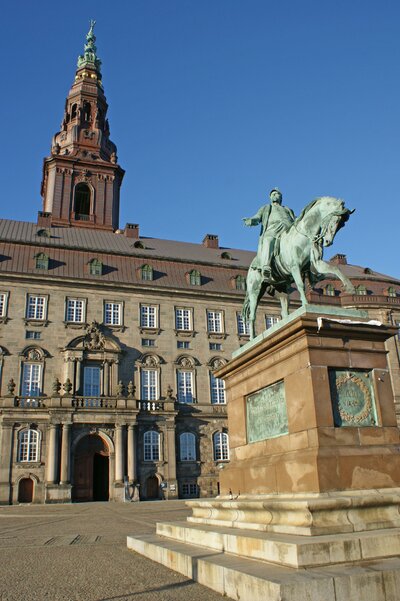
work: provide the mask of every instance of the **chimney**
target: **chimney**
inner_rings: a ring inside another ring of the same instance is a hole
[[[124,233],[127,238],[131,238],[138,239],[139,237],[139,224],[126,223],[125,229]]]
[[[51,225],[51,221],[52,213],[48,212],[39,211],[38,214],[37,225],[43,227],[50,227]]]
[[[203,240],[202,244],[207,248],[212,248],[217,249],[219,248],[219,244],[218,235],[206,234]]]
[[[330,262],[339,265],[346,265],[347,263],[347,257],[345,254],[341,254],[339,253],[335,255],[328,261]]]

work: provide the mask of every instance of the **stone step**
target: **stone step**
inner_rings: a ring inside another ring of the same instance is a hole
[[[294,568],[304,568],[338,564],[357,561],[381,559],[400,555],[400,529],[382,530],[343,534],[315,536],[305,536],[275,533],[269,533],[225,527],[216,527],[200,524],[191,524],[186,521],[170,523],[157,523],[156,531],[158,535],[183,543],[207,548],[211,551],[224,552],[250,559],[255,559]]]
[[[204,547],[186,544],[152,534],[138,537],[127,536],[127,547],[220,593],[238,601],[300,601],[398,601],[398,592],[400,588],[400,558],[306,569],[295,569],[244,558],[221,552],[205,551]]]

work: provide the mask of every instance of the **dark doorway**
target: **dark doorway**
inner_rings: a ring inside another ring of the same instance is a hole
[[[93,501],[108,501],[109,497],[109,457],[95,452],[93,459]]]
[[[152,476],[147,479],[146,484],[146,491],[147,495],[146,495],[148,499],[159,499],[159,482],[156,476]]]
[[[109,497],[109,451],[107,446],[100,436],[94,434],[85,436],[78,442],[74,455],[73,501],[107,501]]]
[[[18,490],[18,502],[23,503],[31,503],[33,500],[33,480],[30,478],[24,478],[20,480]]]

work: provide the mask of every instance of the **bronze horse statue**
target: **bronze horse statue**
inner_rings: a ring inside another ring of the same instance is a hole
[[[265,262],[263,257],[256,256],[251,263],[247,276],[247,290],[242,311],[242,315],[245,322],[249,323],[251,339],[255,337],[255,319],[257,306],[265,292],[280,299],[281,307],[281,317],[288,316],[288,297],[291,284],[295,283],[299,292],[302,305],[307,305],[304,280],[307,275],[310,283],[314,284],[329,274],[336,275],[342,282],[347,292],[354,292],[354,287],[349,279],[341,272],[337,266],[330,264],[323,260],[323,248],[331,245],[338,230],[343,226],[353,211],[346,209],[342,200],[327,195],[314,200],[305,207],[288,231],[282,234],[275,248],[274,255],[271,266],[272,270],[271,277],[265,278],[261,269]]]

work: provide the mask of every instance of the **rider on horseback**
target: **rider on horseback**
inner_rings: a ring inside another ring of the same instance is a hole
[[[253,260],[252,267],[259,270],[266,279],[271,278],[271,262],[273,257],[276,240],[280,238],[283,232],[289,230],[295,219],[295,215],[291,209],[282,205],[282,195],[278,188],[273,188],[270,193],[271,204],[263,205],[253,217],[243,219],[245,226],[254,226],[261,223],[261,227],[257,255],[256,261]]]

